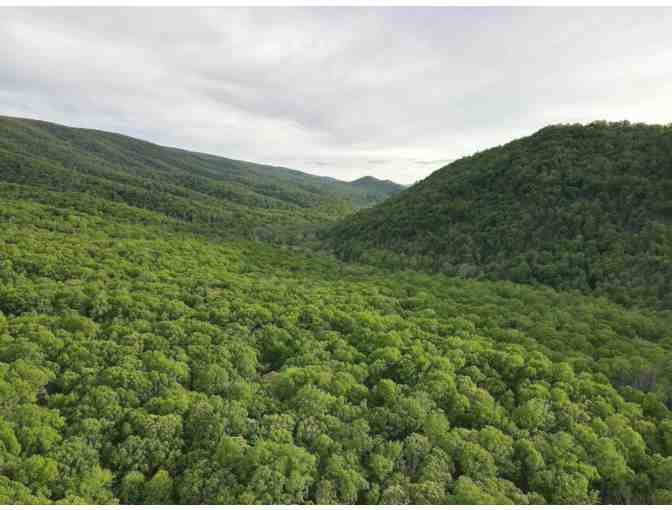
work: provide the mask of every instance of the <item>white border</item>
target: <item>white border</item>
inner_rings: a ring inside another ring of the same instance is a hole
[[[373,0],[292,0],[197,0],[193,2],[182,0],[0,0],[0,7],[72,7],[133,6],[160,7],[164,6],[213,7],[247,6],[251,7],[274,6],[329,7],[361,7],[365,6],[376,7],[422,6],[431,7],[521,7],[544,6],[578,7],[597,6],[603,7],[614,6],[627,6],[638,7],[659,6],[672,7],[672,0],[647,0],[640,2],[629,0],[593,0],[589,1],[569,0],[459,0]],[[377,510],[381,508],[396,509],[411,508],[415,510],[427,510],[437,508],[454,509],[459,508],[469,509],[500,510],[508,508],[522,508],[515,505],[415,505],[411,506],[393,505],[272,505],[273,510],[299,510],[324,508],[350,510]],[[124,509],[145,507],[154,510],[182,510],[186,509],[211,510],[220,509],[243,510],[251,508],[261,508],[261,505],[76,505],[30,505],[31,509],[52,510],[56,507],[63,510],[104,510],[112,508]],[[590,505],[529,505],[524,507],[531,510],[549,508],[556,510],[573,509],[589,509],[594,507]],[[671,510],[672,506],[658,505],[628,505],[628,508],[640,508],[648,510]],[[0,505],[0,509],[14,510],[18,507],[11,505]]]
[[[638,2],[634,0],[492,0],[195,0],[191,2],[187,0],[0,0],[0,7],[12,6],[17,7],[27,7],[31,6],[46,7],[82,7],[89,6],[93,7],[114,6],[118,7],[135,6],[155,7],[172,6],[197,7],[225,7],[242,6],[246,7],[283,6],[319,7],[410,7],[527,7],[544,6],[573,7],[599,7],[624,6],[644,8],[649,7],[672,7],[672,0],[645,0]]]

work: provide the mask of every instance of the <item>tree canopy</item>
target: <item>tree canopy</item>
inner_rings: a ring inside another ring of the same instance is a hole
[[[549,285],[557,289],[576,289],[596,295],[603,295],[622,304],[672,309],[672,126],[598,122],[587,125],[561,125],[547,127],[528,137],[453,162],[412,187],[378,205],[345,218],[327,233],[332,245],[343,259],[365,261],[391,268],[412,268],[442,272],[454,276],[509,280],[521,283]]]
[[[153,168],[128,170],[122,160],[101,170],[116,191],[107,194],[101,181],[89,181],[84,190],[67,170],[79,168],[79,159],[52,165],[49,152],[29,152],[18,158],[0,156],[0,402],[0,504],[294,504],[511,504],[672,503],[672,311],[663,307],[625,307],[601,296],[499,280],[480,280],[344,261],[303,244],[261,242],[233,229],[226,236],[218,222],[213,228],[161,208],[162,199],[148,188],[159,180],[147,176],[137,203],[121,193],[122,174],[132,180]],[[92,159],[85,175],[93,175],[98,160]],[[59,141],[57,161],[69,145]],[[107,174],[119,166],[129,171]],[[10,142],[0,137],[0,150]]]

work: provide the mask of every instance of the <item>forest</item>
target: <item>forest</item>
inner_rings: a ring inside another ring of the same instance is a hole
[[[326,237],[344,260],[359,260],[390,268],[412,268],[472,278],[507,280],[605,296],[624,305],[672,309],[672,126],[597,122],[587,125],[551,125],[528,137],[460,159],[435,172],[421,182],[374,207],[362,210],[335,225]]]
[[[398,190],[399,186],[389,182],[350,183],[326,177],[320,177],[285,168],[274,167],[160,146],[114,133],[68,127],[46,122],[0,116],[0,173],[3,183],[26,185],[38,190],[32,197],[41,201],[48,191],[50,199],[79,201],[94,198],[123,203],[139,208],[162,213],[169,219],[187,223],[187,231],[218,235],[230,239],[246,238],[284,243],[292,243],[312,237],[317,228],[341,218],[352,211],[375,204]]]
[[[114,135],[12,119],[0,123],[0,504],[593,504],[672,504],[672,318],[667,281],[651,292],[644,285],[669,271],[669,211],[663,207],[670,167],[668,128],[616,125],[553,127],[514,143],[518,159],[530,150],[528,170],[515,187],[534,177],[543,159],[549,176],[528,183],[533,204],[552,201],[558,159],[567,161],[567,180],[581,174],[579,149],[585,137],[599,148],[612,136],[612,149],[620,154],[623,133],[629,133],[632,165],[614,166],[607,157],[600,168],[617,180],[646,167],[630,196],[620,184],[599,193],[601,229],[582,230],[583,244],[556,228],[556,246],[549,230],[539,239],[550,267],[567,257],[583,257],[593,280],[544,280],[537,265],[514,277],[504,269],[533,253],[499,248],[500,266],[485,257],[472,273],[449,270],[459,260],[448,248],[443,269],[424,264],[431,232],[370,246],[354,235],[366,222],[387,215],[392,233],[419,214],[412,196],[433,191],[432,179],[443,178],[442,192],[452,193],[445,170],[369,209],[372,196],[339,181],[320,187],[307,175],[246,164],[164,148]],[[501,244],[513,242],[494,219],[522,205],[510,191],[467,171],[466,160],[452,170],[458,191],[480,182],[488,196],[502,195],[489,218]],[[468,206],[448,224],[476,245],[481,241]],[[514,156],[493,151],[472,156],[491,172],[502,171]],[[591,207],[593,183],[576,195],[575,216]],[[535,137],[553,139],[544,157],[533,151]],[[512,231],[530,226],[511,213]],[[611,203],[618,195],[632,208],[629,213]],[[371,244],[383,235],[380,225],[371,230]],[[451,207],[453,198],[425,202]],[[242,195],[219,195],[222,189],[239,189]],[[464,192],[473,209],[486,207]],[[563,216],[555,225],[578,225]],[[452,247],[449,237],[435,248]],[[409,217],[395,218],[397,207]]]

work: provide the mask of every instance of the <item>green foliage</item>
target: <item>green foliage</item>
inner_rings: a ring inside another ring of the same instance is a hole
[[[144,486],[144,494],[143,503],[148,504],[170,504],[173,500],[172,492],[173,490],[173,481],[170,475],[166,470],[160,469]]]
[[[21,199],[1,203],[0,259],[5,270],[0,291],[0,500],[4,502],[121,503],[422,503],[644,503],[667,501],[670,491],[670,313],[628,311],[606,301],[502,282],[477,282],[408,272],[391,274],[370,267],[342,264],[331,258],[242,241],[226,243],[112,215],[102,216]]]
[[[257,504],[383,504],[670,503],[672,492],[672,312],[623,308],[605,299],[500,281],[479,281],[342,263],[329,256],[242,239],[230,240],[159,210],[162,198],[142,209],[101,194],[79,195],[53,181],[48,191],[36,176],[37,184],[8,185],[1,190],[0,213],[0,503]],[[111,166],[135,169],[105,177],[115,184],[149,174],[117,146],[119,138],[19,122],[26,145],[30,136],[72,137],[70,145],[119,159]],[[70,153],[58,142],[43,160],[45,165]],[[160,173],[167,148],[145,154]],[[79,161],[93,172],[101,162]],[[67,186],[78,185],[59,167]]]
[[[598,122],[588,125],[550,126],[530,136],[456,161],[381,204],[348,217],[332,228],[328,236],[337,253],[344,259],[365,261],[391,268],[413,268],[443,272],[453,276],[509,280],[522,283],[539,284],[606,296],[622,304],[672,309],[672,126]]]
[[[382,200],[401,187],[395,184],[381,181],[379,186],[362,186],[284,168],[274,167],[164,147],[112,133],[72,128],[44,122],[0,116],[0,179],[3,183],[2,197],[24,197],[69,208],[82,208],[97,213],[120,212],[131,221],[169,223],[177,230],[206,232],[228,238],[240,237],[285,243],[310,239],[319,225],[332,221],[356,209],[369,206]],[[130,208],[139,208],[145,211],[139,213]]]
[[[365,176],[349,183],[355,187],[366,191],[368,199],[373,203],[382,201],[389,196],[390,196],[403,190],[404,186],[400,185],[389,180],[383,180],[377,179],[371,176]]]

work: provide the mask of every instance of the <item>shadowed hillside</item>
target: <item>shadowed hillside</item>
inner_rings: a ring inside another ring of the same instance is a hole
[[[383,180],[370,176],[366,176],[350,182],[352,185],[356,187],[367,191],[371,193],[378,194],[385,196],[391,195],[404,189],[406,187],[389,180]]]
[[[672,127],[599,122],[588,125],[549,126],[529,137],[458,160],[383,203],[342,220],[329,234],[336,251],[345,259],[370,261],[390,267],[415,267],[467,277],[481,277],[549,285],[558,289],[574,289],[608,296],[620,303],[672,308]]]
[[[191,224],[190,228],[224,235],[285,241],[289,238],[303,235],[313,225],[329,222],[358,208],[369,206],[387,196],[384,192],[373,194],[349,183],[310,175],[294,170],[251,163],[161,146],[117,134],[92,130],[72,128],[46,122],[0,116],[0,181],[25,186],[29,188],[5,187],[5,192],[28,193],[32,190],[35,196],[45,197],[44,192],[59,192],[58,200],[87,201],[93,199],[110,200],[165,214],[170,218]]]

